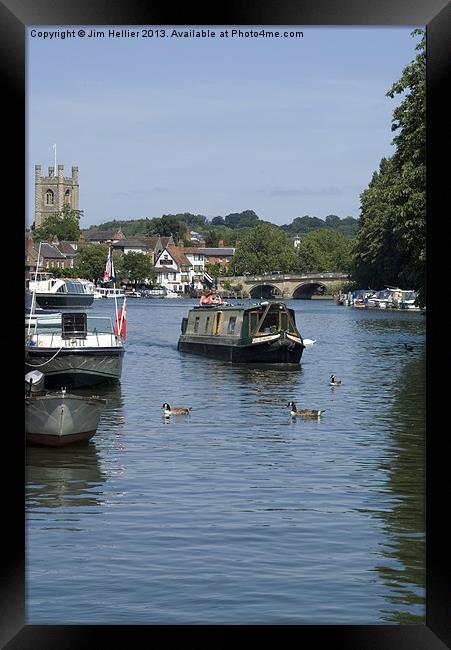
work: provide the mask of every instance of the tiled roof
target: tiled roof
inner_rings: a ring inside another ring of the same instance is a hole
[[[79,243],[77,240],[77,242],[63,241],[56,245],[60,251],[61,252],[66,255],[76,255],[78,251],[76,247]]]
[[[117,236],[120,235],[116,229],[112,229],[110,230],[88,230],[83,233],[86,240],[90,241],[109,240],[114,240],[122,238]]]
[[[41,246],[41,256],[45,258],[54,258],[65,259],[66,257],[57,247],[56,245],[50,244],[42,241]]]
[[[167,246],[166,250],[167,250],[178,266],[191,266],[191,263],[184,253],[182,249],[176,246]]]

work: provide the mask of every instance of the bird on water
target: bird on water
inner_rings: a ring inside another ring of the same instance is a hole
[[[325,410],[318,410],[304,409],[298,410],[294,401],[290,401],[287,405],[287,407],[290,407],[290,413],[292,417],[313,418],[320,418],[321,414],[325,412]]]
[[[330,385],[333,386],[337,386],[341,385],[342,381],[335,378],[336,377],[332,374],[330,377]]]
[[[192,409],[192,407],[175,407],[171,408],[171,407],[168,403],[164,403],[161,408],[164,410],[164,417],[168,417],[172,415],[188,415]]]

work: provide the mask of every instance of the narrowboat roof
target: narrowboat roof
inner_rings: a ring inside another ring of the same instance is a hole
[[[266,308],[269,305],[282,305],[288,308],[284,302],[275,300],[276,301],[264,301],[257,303],[246,304],[242,303],[232,304],[228,303],[205,305],[196,305],[191,309],[198,310],[205,310],[209,311],[214,310],[238,310],[253,310],[261,308],[262,309]]]

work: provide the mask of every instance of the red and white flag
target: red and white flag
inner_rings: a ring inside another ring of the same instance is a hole
[[[114,281],[115,277],[114,270],[112,252],[112,248],[110,244],[109,248],[107,260],[105,269],[103,277],[103,282],[105,283]]]
[[[124,341],[126,338],[126,300],[124,297],[124,302],[119,312],[116,323],[114,329],[115,334],[119,334],[119,335]]]

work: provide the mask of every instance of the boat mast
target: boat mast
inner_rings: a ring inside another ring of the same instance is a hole
[[[36,263],[35,278],[34,287],[32,293],[32,297],[31,310],[29,318],[28,329],[28,335],[30,334],[31,326],[31,321],[32,317],[34,314],[35,305],[36,301],[35,296],[36,296],[36,292],[37,276],[40,259],[41,248],[41,244],[42,242],[40,240],[39,245],[38,254],[38,258]]]

